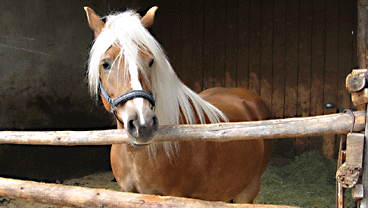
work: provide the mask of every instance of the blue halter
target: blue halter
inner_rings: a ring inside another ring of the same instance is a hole
[[[154,108],[155,104],[155,101],[152,94],[147,92],[143,90],[133,90],[126,93],[114,99],[111,98],[105,90],[102,85],[101,80],[99,80],[99,88],[102,93],[107,101],[111,105],[110,112],[113,113],[116,118],[119,122],[123,123],[117,116],[115,111],[115,107],[126,102],[135,98],[141,98],[145,99],[150,102],[150,103]]]

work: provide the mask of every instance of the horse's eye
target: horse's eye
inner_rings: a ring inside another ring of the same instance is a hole
[[[148,66],[151,67],[152,67],[153,63],[154,63],[154,59],[150,59],[152,60],[150,61]]]
[[[111,69],[111,65],[105,61],[102,63],[102,68],[105,70],[110,70]]]

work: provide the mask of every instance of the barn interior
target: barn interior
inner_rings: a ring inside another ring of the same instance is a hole
[[[165,50],[174,68],[182,81],[197,92],[212,87],[246,87],[260,95],[272,112],[272,118],[288,118],[330,114],[346,108],[355,108],[345,87],[345,78],[357,64],[357,2],[352,0],[320,1],[284,0],[271,1],[263,0],[235,0],[217,1],[207,0],[185,1],[167,1],[163,0],[151,1],[134,0],[112,1],[105,0],[97,1],[16,0],[0,2],[0,83],[0,127],[1,131],[12,130],[33,131],[46,130],[91,130],[116,128],[111,115],[103,109],[100,103],[90,96],[86,80],[86,70],[88,55],[93,39],[93,34],[88,26],[83,6],[89,6],[102,16],[115,11],[123,11],[130,8],[141,11],[145,11],[155,5],[159,7],[152,31]],[[110,170],[109,157],[110,146],[81,146],[73,147],[21,145],[0,145],[0,176],[54,182],[83,176],[96,172]],[[329,135],[321,137],[313,137],[305,139],[287,138],[274,141],[273,157],[292,159],[299,156],[304,152],[315,150],[322,152],[327,158],[336,159],[337,135]]]

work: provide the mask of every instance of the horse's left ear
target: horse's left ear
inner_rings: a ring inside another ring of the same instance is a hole
[[[151,8],[150,8],[145,15],[145,16],[142,17],[141,20],[142,25],[146,28],[149,29],[153,24],[156,11],[158,8],[159,7],[155,6]]]
[[[94,10],[88,7],[84,7],[88,20],[89,26],[94,32],[96,38],[101,32],[104,26],[104,22],[98,16],[94,11]]]

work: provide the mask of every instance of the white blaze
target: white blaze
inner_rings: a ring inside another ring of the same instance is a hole
[[[138,68],[136,64],[134,63],[130,63],[128,67],[129,67],[129,71],[131,80],[130,83],[133,91],[134,90],[142,90],[142,86],[140,82],[139,81],[139,77]],[[140,123],[141,125],[145,124],[145,122],[143,114],[143,98],[134,98],[133,101],[139,113]]]

